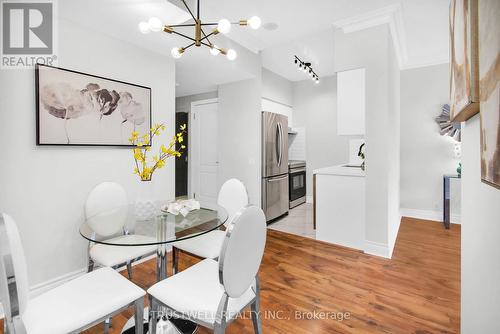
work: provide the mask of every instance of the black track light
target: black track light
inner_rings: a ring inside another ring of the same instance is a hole
[[[317,83],[319,83],[319,78],[317,74],[313,70],[311,62],[305,62],[296,56],[294,58],[294,63],[297,64],[298,64],[298,70],[301,70],[308,74],[311,78],[311,79]]]

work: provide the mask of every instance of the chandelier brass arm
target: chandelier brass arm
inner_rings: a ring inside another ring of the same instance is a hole
[[[236,59],[237,55],[236,51],[232,49],[227,49],[221,48],[214,44],[210,38],[220,33],[225,34],[229,33],[232,25],[249,26],[253,29],[258,29],[262,23],[259,17],[254,16],[247,20],[240,20],[237,22],[231,22],[226,19],[222,19],[217,23],[212,22],[208,23],[201,22],[200,13],[200,0],[197,0],[197,15],[195,16],[187,4],[185,0],[181,0],[191,16],[193,23],[166,25],[163,24],[160,19],[154,17],[150,18],[148,22],[143,22],[139,23],[139,29],[142,33],[157,32],[162,31],[169,34],[175,34],[194,42],[184,47],[174,47],[171,51],[173,58],[180,58],[185,50],[193,46],[199,47],[204,46],[209,47],[211,55],[216,55],[220,54],[225,55],[230,60]],[[194,28],[194,37],[189,36],[176,30],[179,28],[185,28],[187,27]],[[203,27],[212,27],[212,29],[208,34],[204,31]]]

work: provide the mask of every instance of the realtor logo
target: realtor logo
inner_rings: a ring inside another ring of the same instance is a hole
[[[37,63],[52,65],[57,58],[54,54],[54,36],[55,28],[54,1],[47,1],[14,2],[5,0],[1,2],[2,15],[1,13],[2,22],[1,26],[2,30],[2,57],[1,68],[31,68]]]

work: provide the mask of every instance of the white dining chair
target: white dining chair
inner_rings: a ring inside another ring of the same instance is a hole
[[[148,291],[152,312],[159,312],[160,307],[166,309],[168,316],[175,316],[190,320],[200,325],[214,330],[216,334],[224,333],[228,324],[236,318],[241,311],[250,306],[252,311],[251,315],[255,333],[262,333],[259,305],[260,286],[257,274],[263,257],[266,239],[266,220],[263,211],[255,206],[247,206],[238,213],[229,225],[218,261],[211,259],[205,259],[183,271],[153,285]],[[153,313],[148,333],[156,333],[157,314]]]
[[[180,241],[173,244],[173,269],[174,275],[178,270],[178,261],[179,251],[183,252],[202,259],[208,258],[215,259],[219,256],[226,233],[224,230],[215,230],[190,239]],[[249,199],[246,187],[240,180],[234,178],[226,181],[222,186],[219,192],[217,201],[218,205],[225,209],[228,215],[228,219],[224,225],[226,228],[239,210],[249,204]]]
[[[125,226],[129,210],[127,197],[124,188],[119,184],[112,182],[103,182],[95,187],[88,196],[85,205],[85,215],[88,224],[97,235],[103,238],[103,241],[126,243],[152,242],[156,242],[156,238],[129,233]],[[115,269],[126,265],[129,278],[132,279],[132,262],[156,253],[156,245],[142,246],[113,246],[104,244],[89,242],[88,249],[88,272],[92,271],[95,265],[99,265],[107,267],[111,267]]]
[[[34,298],[28,298],[29,290],[26,263],[23,249],[17,227],[14,220],[6,214],[0,214],[0,273],[0,298],[5,314],[4,325],[6,334],[57,334],[78,333],[101,322],[131,306],[135,306],[135,319],[137,324],[143,320],[144,301],[145,291],[131,282],[111,268],[102,268],[86,274],[61,285]],[[143,326],[137,326],[135,334],[143,334]]]

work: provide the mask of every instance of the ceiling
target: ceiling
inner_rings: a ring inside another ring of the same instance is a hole
[[[312,63],[314,68],[320,76],[332,75],[334,70],[332,62],[334,47],[333,36],[336,22],[398,4],[401,8],[403,43],[408,56],[401,68],[408,68],[431,64],[447,62],[448,56],[448,12],[449,0],[319,0],[306,2],[294,0],[201,0],[201,12],[203,21],[218,21],[222,16],[233,21],[256,15],[261,16],[264,26],[274,25],[278,29],[272,30],[262,28],[256,31],[246,28],[234,27],[227,37],[255,53],[262,52],[262,60],[263,66],[293,81],[304,80],[304,75],[297,71],[292,61],[294,53]],[[184,40],[171,35],[161,34],[142,35],[137,28],[137,23],[154,15],[171,24],[184,22],[189,19],[189,14],[165,0],[66,0],[59,2],[59,12],[62,17],[136,45],[170,57],[170,49],[175,46],[181,46],[185,44]],[[207,49],[201,48],[196,50],[192,49],[176,62],[176,80],[178,84],[176,95],[180,96],[213,90],[220,84],[249,78],[253,75],[240,69],[237,62],[231,62],[222,57],[210,57]],[[219,40],[225,36],[217,36]]]
[[[59,17],[76,23],[87,28],[91,31],[98,31],[118,39],[165,56],[167,59],[171,59],[170,51],[174,47],[186,45],[186,40],[175,35],[168,35],[164,33],[151,33],[144,35],[138,29],[138,22],[147,21],[151,16],[156,16],[171,24],[177,24],[185,22],[190,18],[189,14],[165,0],[66,0],[58,2]],[[252,78],[253,74],[244,71],[242,66],[238,66],[238,61],[242,61],[244,50],[238,50],[240,47],[230,40],[225,40],[225,36],[220,36],[218,41],[220,46],[233,43],[233,47],[239,51],[240,58],[233,62],[229,61],[224,57],[212,57],[207,48],[191,48],[182,59],[176,60],[176,96],[182,96],[217,90],[217,85]]]
[[[448,20],[449,0],[318,0],[307,2],[292,0],[258,0],[246,1],[224,0],[205,0],[208,17],[221,13],[227,17],[236,18],[254,15],[259,15],[264,23],[277,23],[278,29],[271,31],[265,29],[251,30],[234,29],[228,36],[254,52],[263,51],[263,66],[293,81],[304,79],[304,75],[297,71],[292,63],[294,54],[311,62],[320,76],[334,75],[334,67],[332,62],[334,50],[334,34],[335,24],[339,21],[363,15],[396,5],[400,8],[402,42],[407,58],[401,65],[402,69],[447,62],[449,57],[448,28]]]

